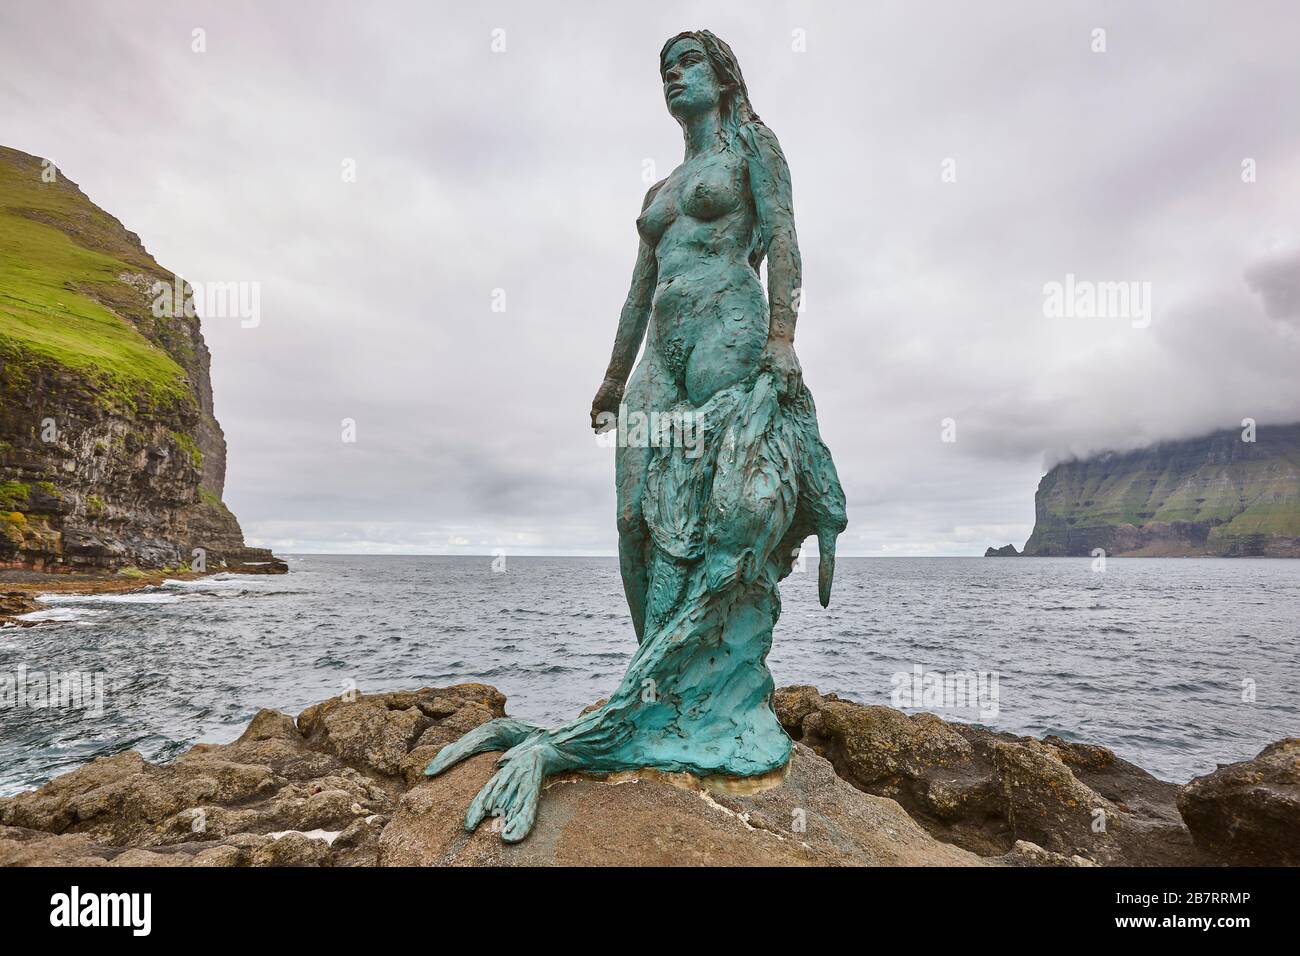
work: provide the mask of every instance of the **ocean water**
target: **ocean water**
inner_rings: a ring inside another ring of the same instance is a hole
[[[135,748],[152,761],[172,758],[196,741],[233,741],[260,706],[291,712],[354,687],[366,692],[475,681],[493,684],[509,697],[509,714],[546,723],[563,723],[616,686],[636,645],[613,558],[507,558],[503,572],[485,557],[290,556],[291,574],[273,577],[224,575],[121,595],[57,596],[38,627],[0,629],[0,691],[12,695],[17,673],[79,672],[93,677],[80,707],[7,706],[0,692],[0,795],[30,788],[95,757]],[[1181,782],[1223,763],[1250,757],[1278,737],[1300,735],[1300,561],[1111,559],[1102,573],[1087,559],[848,558],[839,560],[832,605],[824,611],[816,600],[816,563],[782,583],[783,609],[769,662],[778,686],[804,682],[854,701],[889,704],[897,688],[911,689],[915,672],[996,674],[980,709],[959,698],[932,698],[920,709],[1013,732],[1099,742],[1164,779]],[[95,705],[93,678],[102,678],[102,707]]]

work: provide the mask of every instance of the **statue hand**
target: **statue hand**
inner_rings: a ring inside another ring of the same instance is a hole
[[[614,426],[609,416],[617,417],[619,407],[622,401],[624,389],[624,384],[617,379],[606,376],[601,384],[592,403],[591,412],[591,423],[594,431],[600,433]]]
[[[779,340],[769,340],[763,356],[762,368],[773,373],[780,396],[787,400],[793,399],[802,384],[802,370],[791,343]]]

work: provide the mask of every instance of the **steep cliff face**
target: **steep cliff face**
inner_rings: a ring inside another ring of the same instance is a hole
[[[60,172],[53,176],[40,159],[0,146],[0,566],[58,570],[179,567],[195,561],[194,549],[202,549],[208,567],[242,567],[247,570],[284,570],[267,550],[245,548],[239,524],[222,502],[226,452],[224,434],[213,416],[208,352],[196,317],[155,315],[153,283],[174,281],[120,222],[97,207]]]
[[[1128,453],[1113,453],[1057,465],[1041,480],[1036,497],[1036,525],[1023,553],[1032,556],[1087,555],[1097,547],[1112,555],[1300,557],[1300,424],[1258,428],[1255,442],[1247,442],[1234,430]]]

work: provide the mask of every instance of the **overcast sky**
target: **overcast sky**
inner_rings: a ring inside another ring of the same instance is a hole
[[[850,504],[843,554],[968,554],[1029,536],[1037,479],[1060,458],[1230,427],[1300,420],[1300,10],[1292,2],[890,3],[220,3],[48,2],[0,7],[0,142],[51,159],[97,203],[138,233],[156,260],[190,280],[260,283],[260,325],[206,316],[218,416],[230,442],[226,498],[253,543],[290,551],[609,553],[614,546],[612,450],[597,446],[587,424],[630,275],[647,163],[661,179],[682,159],[681,134],[664,107],[656,60],[662,41],[680,30],[709,27],[737,52],[756,110],[779,137],[791,167],[806,292],[796,345]],[[1045,316],[1043,288],[1072,273],[1078,280],[1151,282],[1152,320]],[[356,420],[356,443],[342,442],[342,419]],[[940,440],[946,418],[956,422],[956,442]],[[505,312],[493,312],[493,289],[505,289]]]

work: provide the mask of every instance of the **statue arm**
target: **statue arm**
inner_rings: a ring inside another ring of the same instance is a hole
[[[598,419],[602,412],[616,413],[622,399],[623,391],[644,338],[650,315],[657,278],[657,262],[655,250],[641,239],[629,289],[619,320],[609,364],[603,380],[593,401],[591,413],[593,429],[600,430]],[[645,197],[642,208],[643,213],[663,184],[662,181],[650,188]]]
[[[629,291],[620,315],[613,348],[605,377],[622,385],[626,383],[642,343],[648,323],[657,277],[657,264],[654,250],[641,241]]]
[[[796,319],[796,303],[801,296],[801,263],[794,223],[791,182],[788,166],[775,135],[762,124],[754,123],[744,128],[743,135],[749,157],[748,166],[750,184],[760,236],[760,243],[768,262],[767,277],[769,308],[769,333],[762,366],[774,375],[780,393],[785,400],[793,399],[802,389],[802,372],[793,347]]]
[[[797,316],[796,305],[802,286],[801,261],[794,221],[790,172],[776,137],[765,126],[751,125],[744,130],[750,156],[748,165],[750,182],[760,233],[760,239],[768,262],[767,277],[770,316],[769,342],[774,345],[792,346]]]

